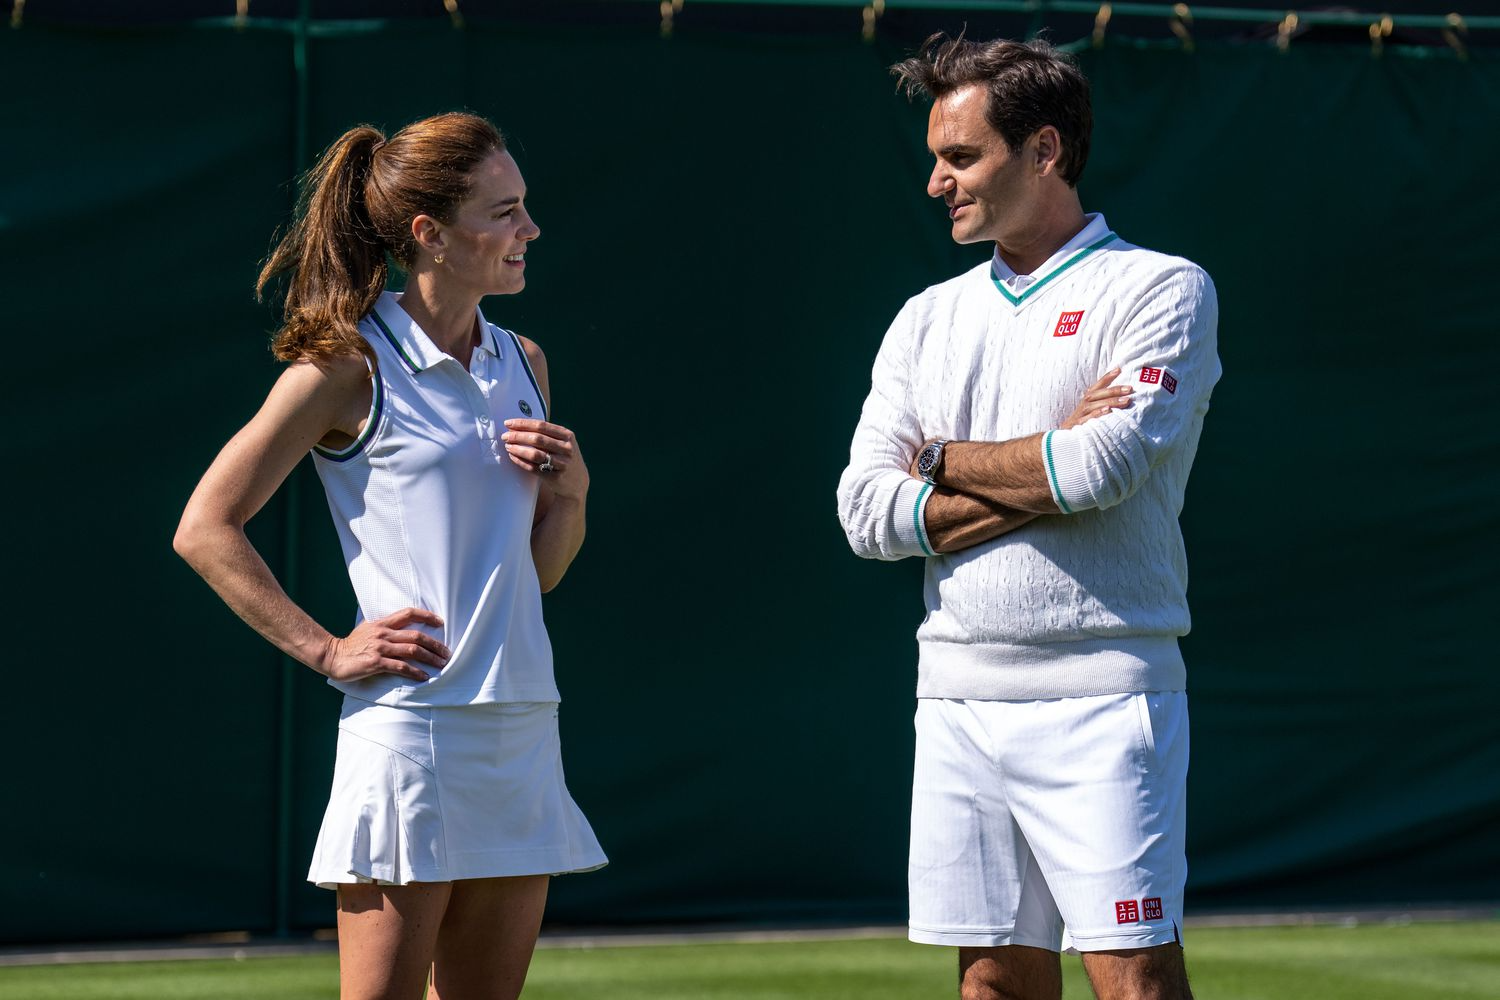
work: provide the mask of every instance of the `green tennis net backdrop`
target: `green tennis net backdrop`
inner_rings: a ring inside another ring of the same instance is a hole
[[[487,315],[538,340],[549,354],[556,417],[577,431],[593,472],[589,543],[545,610],[556,650],[569,781],[614,862],[604,872],[558,880],[549,912],[555,922],[903,920],[920,567],[860,562],[845,548],[833,494],[880,337],[905,298],[983,258],[988,248],[952,246],[944,213],[926,197],[925,109],[898,98],[885,68],[921,40],[888,33],[770,33],[470,24],[439,23],[363,23],[301,37],[273,28],[0,29],[0,85],[6,95],[0,185],[11,421],[9,796],[1,821],[0,940],[14,942],[330,925],[332,896],[301,883],[329,784],[338,697],[310,671],[290,666],[237,621],[169,549],[179,509],[218,448],[252,414],[277,372],[266,348],[275,317],[250,295],[258,264],[290,210],[293,175],[343,129],[466,107],[490,116],[510,134],[540,227],[523,296],[486,302]],[[1500,899],[1500,688],[1495,647],[1500,459],[1496,421],[1500,72],[1495,50],[1328,45],[1136,44],[1114,36],[1079,55],[1095,91],[1097,130],[1081,193],[1125,239],[1197,260],[1217,279],[1223,366],[1183,518],[1192,566],[1190,908],[1327,906]],[[320,488],[305,464],[249,529],[291,594],[335,631],[351,623],[354,605]]]

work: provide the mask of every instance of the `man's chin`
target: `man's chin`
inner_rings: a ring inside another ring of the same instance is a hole
[[[975,233],[966,227],[962,228],[955,224],[951,232],[951,238],[957,244],[962,245],[966,245],[984,242],[989,238]]]

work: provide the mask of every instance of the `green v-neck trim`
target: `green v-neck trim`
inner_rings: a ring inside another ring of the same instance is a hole
[[[1109,232],[1104,236],[1088,246],[1083,248],[1060,264],[1045,277],[1033,283],[1019,295],[1012,295],[994,272],[993,262],[991,268],[991,279],[996,288],[1013,306],[1017,306],[1051,281],[1096,251],[1119,238],[1114,232]]]

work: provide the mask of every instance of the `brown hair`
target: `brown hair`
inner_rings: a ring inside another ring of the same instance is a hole
[[[981,43],[938,33],[927,38],[917,55],[890,67],[909,98],[922,94],[936,99],[970,84],[983,84],[988,92],[986,120],[1016,154],[1027,139],[1046,124],[1056,128],[1062,141],[1057,173],[1071,187],[1077,184],[1088,158],[1092,116],[1088,82],[1070,56],[1040,38],[1020,42],[1003,39]]]
[[[263,266],[256,285],[257,296],[263,298],[269,281],[283,273],[290,274],[281,326],[272,343],[277,359],[320,361],[355,352],[369,356],[369,348],[355,326],[373,307],[386,283],[390,258],[410,270],[417,254],[410,223],[423,213],[445,223],[451,222],[457,206],[471,194],[474,169],[492,153],[505,150],[504,137],[488,120],[468,113],[448,113],[412,123],[388,138],[372,126],[356,126],[335,141],[303,179],[296,217]]]

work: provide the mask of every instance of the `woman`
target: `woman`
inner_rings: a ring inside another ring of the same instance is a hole
[[[337,890],[342,998],[416,998],[431,975],[432,995],[445,1000],[518,996],[534,948],[551,874],[596,869],[607,861],[564,785],[557,742],[557,695],[539,595],[560,581],[583,541],[589,474],[571,431],[550,421],[547,362],[535,343],[486,322],[478,307],[482,296],[522,290],[527,249],[540,233],[525,208],[526,185],[499,132],[482,117],[450,113],[411,124],[387,139],[371,127],[354,128],[332,144],[307,179],[298,217],[259,275],[259,293],[279,274],[289,276],[284,325],[273,343],[277,358],[290,362],[261,409],[217,456],[186,507],[174,546],[240,616],[264,637],[344,692],[333,790],[308,879]],[[283,592],[243,529],[309,450],[323,482],[360,607],[359,624],[345,637],[327,633]],[[390,257],[408,273],[404,295],[384,292]]]

